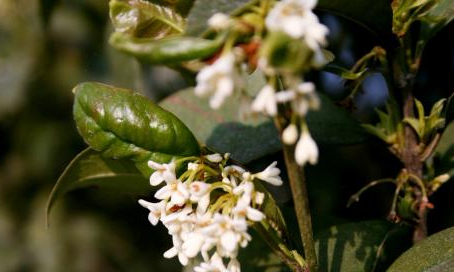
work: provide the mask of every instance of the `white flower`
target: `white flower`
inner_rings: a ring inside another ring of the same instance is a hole
[[[301,135],[296,145],[295,152],[295,159],[297,163],[301,166],[303,166],[308,162],[313,165],[317,163],[318,159],[318,148],[315,142],[307,130],[304,130]]]
[[[320,100],[315,91],[315,85],[311,82],[303,82],[296,87],[297,96],[292,106],[294,111],[301,116],[306,116],[308,109],[315,110],[319,109],[320,105]]]
[[[197,86],[195,88],[195,94],[203,97],[211,95],[210,101],[210,105],[213,109],[217,109],[224,103],[225,99],[233,94],[236,89],[242,88],[244,84],[242,76],[236,64],[235,53],[228,53],[223,55],[212,64],[212,65],[204,67],[198,74],[196,78],[197,82]]]
[[[230,19],[228,15],[221,13],[215,13],[215,14],[211,16],[208,20],[208,25],[212,28],[218,30],[220,30],[228,28],[230,24]]]
[[[229,262],[228,266],[227,267],[227,271],[230,272],[241,272],[240,264],[238,260],[236,258],[232,258]]]
[[[298,138],[298,130],[296,125],[294,124],[289,124],[284,130],[282,136],[282,140],[284,144],[290,145],[295,144]]]
[[[222,182],[223,181],[225,183],[230,184],[236,187],[240,178],[246,171],[242,168],[238,166],[234,165],[229,165],[231,166],[226,166],[223,170],[221,174],[223,178]]]
[[[269,165],[266,169],[260,172],[253,175],[256,178],[260,179],[269,183],[273,185],[278,186],[282,185],[282,180],[279,175],[280,173],[280,169],[276,167],[277,163],[275,160],[274,162]]]
[[[311,110],[315,110],[319,109],[320,105],[320,100],[315,91],[315,85],[311,82],[303,82],[296,85],[295,87],[288,90],[281,91],[276,94],[276,99],[279,103],[283,103],[290,102],[292,108],[295,113],[302,117],[306,116],[307,112],[311,109]]]
[[[149,162],[148,160],[148,166],[154,170],[156,171],[150,176],[150,183],[152,186],[156,186],[160,184],[164,181],[167,183],[171,183],[175,181],[176,180],[175,167],[175,163],[173,160],[171,163],[167,164],[161,164],[154,162],[150,160]]]
[[[328,31],[327,27],[320,23],[317,16],[312,11],[316,4],[317,0],[284,0],[275,4],[275,5],[266,17],[265,22],[267,28],[272,31],[282,31],[294,39],[304,39],[307,45],[313,50],[318,50],[321,45],[325,45]]]
[[[214,253],[211,258],[209,262],[203,262],[198,265],[200,266],[195,267],[194,270],[196,272],[229,272],[226,268],[221,257],[218,253]]]
[[[185,255],[190,258],[194,258],[200,251],[204,243],[205,237],[202,233],[196,232],[191,232],[185,240],[182,246],[182,249]]]
[[[139,202],[139,204],[145,208],[149,209],[150,212],[148,218],[151,224],[155,226],[159,221],[162,215],[165,215],[165,208],[166,204],[165,201],[163,201],[156,203],[152,203],[141,199],[137,202]]]
[[[257,112],[261,112],[265,113],[270,116],[275,116],[277,113],[277,106],[275,94],[275,91],[273,87],[269,85],[265,85],[259,93],[252,103],[251,108],[252,111]]]
[[[220,154],[216,153],[214,154],[210,154],[205,156],[210,162],[217,163],[221,162],[223,159],[223,158]]]
[[[178,258],[180,262],[183,266],[186,266],[187,265],[189,261],[188,256],[185,255],[182,248],[183,242],[180,238],[179,236],[175,235],[172,236],[173,244],[174,246],[170,249],[164,253],[164,257],[167,258],[172,258],[178,255]]]
[[[179,206],[183,206],[189,198],[190,194],[186,184],[181,182],[182,181],[177,180],[177,181],[170,183],[167,184],[160,189],[154,194],[157,199],[166,200],[170,199],[170,202],[168,203],[168,207],[172,207],[176,205]]]
[[[240,219],[242,218],[246,218],[250,220],[255,222],[259,222],[263,220],[265,216],[262,212],[256,209],[251,207],[249,203],[247,201],[243,201],[240,199],[237,204],[233,209],[232,212],[234,216],[235,217]]]

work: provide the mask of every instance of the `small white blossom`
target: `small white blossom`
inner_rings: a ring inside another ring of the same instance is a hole
[[[215,13],[215,14],[211,16],[208,20],[208,25],[212,28],[218,30],[220,30],[228,28],[230,24],[230,19],[228,15],[221,13]]]
[[[199,167],[199,164],[198,163],[194,163],[190,162],[191,163],[188,163],[187,169],[191,171],[197,171]]]
[[[282,0],[284,1],[277,2],[265,19],[265,23],[267,28],[272,31],[281,31],[295,39],[303,39],[310,48],[315,51],[319,51],[320,45],[326,45],[326,36],[328,33],[328,28],[319,22],[318,18],[312,11],[316,4],[317,0]]]
[[[217,163],[221,162],[223,159],[221,155],[217,153],[213,154],[210,154],[205,156],[210,162]]]
[[[236,258],[232,258],[229,262],[228,266],[227,267],[227,271],[230,272],[241,272],[240,264],[238,260]]]
[[[311,109],[311,110],[315,110],[319,109],[320,105],[320,100],[315,91],[315,85],[311,82],[304,82],[296,85],[295,87],[288,90],[281,91],[276,94],[276,100],[280,103],[285,103],[290,102],[292,108],[295,113],[302,117],[306,116],[307,112]]]
[[[280,173],[280,169],[276,167],[277,163],[276,161],[271,164],[264,170],[260,172],[253,175],[256,178],[260,179],[269,183],[275,186],[279,186],[283,184],[282,180],[279,175]]]
[[[258,222],[262,221],[265,217],[265,215],[260,211],[254,208],[250,207],[250,203],[246,202],[248,201],[244,201],[240,200],[237,204],[233,209],[232,212],[235,218],[241,219],[241,218],[245,219],[246,218],[254,222]]]
[[[289,124],[284,130],[282,136],[282,140],[284,144],[290,145],[295,144],[298,138],[298,130],[296,125],[294,124]]]
[[[156,171],[150,176],[150,183],[152,186],[156,186],[160,184],[164,181],[167,183],[171,183],[175,181],[176,179],[175,168],[176,166],[174,161],[168,164],[160,164],[152,161],[148,161],[148,166],[154,170]]]
[[[194,270],[196,272],[229,272],[226,268],[221,257],[218,253],[214,253],[209,262],[203,262],[198,265],[200,266],[195,267]]]
[[[210,192],[211,185],[207,183],[199,181],[194,181],[196,182],[192,182],[189,187],[190,196],[190,200],[193,202],[197,202],[203,197]]]
[[[141,199],[137,202],[139,202],[139,204],[145,208],[149,209],[150,212],[148,218],[151,224],[155,226],[159,221],[162,215],[165,215],[165,209],[166,205],[165,201],[163,201],[156,203],[152,203]]]
[[[315,142],[312,138],[308,131],[306,130],[307,131],[303,131],[296,145],[295,152],[295,159],[297,163],[301,166],[305,165],[308,162],[313,165],[317,163],[318,159],[318,148]]]
[[[160,189],[155,193],[155,197],[158,199],[165,200],[170,199],[170,201],[167,205],[171,207],[176,205],[180,206],[184,205],[189,198],[190,194],[186,184],[182,183],[181,181],[177,180],[177,181],[170,183],[167,184]]]
[[[211,96],[210,101],[210,106],[214,109],[218,109],[224,103],[225,99],[232,95],[236,89],[242,88],[244,84],[244,81],[240,71],[236,64],[235,53],[228,53],[223,55],[212,64],[212,65],[204,67],[198,74],[196,78],[197,84],[195,88],[195,94],[202,97]]]
[[[257,112],[262,112],[270,116],[276,116],[277,112],[277,104],[275,95],[275,91],[273,87],[269,85],[265,85],[259,93],[252,103],[251,108],[252,111]]]

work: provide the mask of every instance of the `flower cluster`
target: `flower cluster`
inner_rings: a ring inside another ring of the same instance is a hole
[[[165,226],[172,237],[173,247],[164,253],[164,257],[168,258],[177,257],[182,265],[187,265],[190,259],[202,256],[202,261],[193,270],[197,272],[240,272],[240,265],[237,258],[239,248],[245,248],[252,237],[247,233],[248,225],[264,220],[265,215],[260,211],[260,207],[264,201],[265,194],[255,189],[254,179],[259,179],[275,185],[281,185],[280,171],[274,162],[263,171],[258,173],[251,173],[236,165],[227,165],[228,155],[212,154],[200,158],[190,157],[163,165],[149,160],[149,165],[154,171],[150,178],[150,185],[155,186],[164,184],[154,195],[160,202],[153,203],[141,199],[138,203],[149,210],[148,220],[155,226],[160,221]],[[183,163],[187,163],[187,170],[177,178],[176,166]],[[225,258],[229,260],[226,266],[224,262]]]
[[[253,99],[243,97],[248,95],[244,92],[245,73],[243,67],[251,64],[250,60],[245,62],[249,53],[242,45],[235,46],[235,42],[226,43],[219,57],[212,63],[204,67],[197,76],[196,95],[203,96],[210,96],[210,106],[215,109],[219,108],[227,98],[236,93],[241,94],[240,114],[245,115],[253,113],[261,113],[271,117],[277,117],[280,107],[286,108],[292,114],[283,130],[282,138],[284,143],[290,145],[296,144],[295,151],[295,160],[300,165],[317,163],[318,157],[318,147],[309,132],[305,117],[309,110],[317,110],[320,106],[320,102],[315,90],[314,83],[303,81],[301,74],[309,68],[317,68],[326,64],[325,54],[322,49],[326,43],[327,27],[320,23],[318,17],[312,12],[317,2],[316,0],[283,0],[275,3],[264,19],[265,28],[261,30],[260,35],[255,34],[251,44],[262,44],[262,47],[266,47],[263,43],[271,43],[268,38],[272,33],[280,33],[289,39],[310,56],[302,68],[299,62],[293,68],[272,66],[269,60],[268,51],[264,50],[252,53],[258,55],[256,66],[266,77],[268,82]],[[235,18],[231,18],[224,14],[216,14],[207,22],[215,31],[227,31],[235,26]]]

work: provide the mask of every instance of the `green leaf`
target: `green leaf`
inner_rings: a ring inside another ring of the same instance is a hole
[[[177,157],[195,155],[199,153],[199,146],[194,136],[184,124],[171,113],[164,110],[143,96],[128,90],[117,88],[99,83],[81,83],[74,88],[75,98],[73,112],[77,127],[80,134],[91,148],[102,153],[106,158],[121,159],[130,159],[134,161],[138,169],[147,177],[152,171],[147,165],[147,161],[151,160],[162,163],[167,162]]]
[[[117,31],[121,32],[125,32],[135,37],[150,37],[154,39],[160,39],[167,36],[179,34],[184,32],[185,22],[183,17],[171,8],[162,5],[154,4],[150,2],[142,0],[111,0],[109,4],[110,10],[110,16],[113,24]]]
[[[239,8],[252,1],[250,0],[197,0],[190,11],[187,20],[188,24],[185,33],[190,36],[200,36],[208,27],[207,22],[210,17],[214,14],[219,12],[221,13],[230,14]]]
[[[391,34],[392,24],[392,13],[390,1],[388,0],[362,1],[342,0],[319,0],[318,2],[317,9],[347,18],[361,25],[376,35],[382,35],[386,36]]]
[[[407,232],[407,230],[396,228],[397,226],[385,221],[365,221],[361,222],[334,226],[322,232],[316,234],[316,247],[319,264],[319,272],[335,271],[342,272],[371,272],[378,264],[384,253],[388,252],[389,258],[392,255],[399,254],[399,252],[393,252],[404,244]],[[391,242],[396,240],[398,236],[400,245],[398,244],[390,246],[386,246]],[[387,251],[389,247],[391,251]]]
[[[157,41],[153,39],[137,38],[131,37],[125,34],[116,32],[112,34],[110,38],[110,44],[117,49],[133,56],[146,63],[153,64],[164,64],[169,65],[196,59],[202,59],[211,56],[218,50],[222,43],[222,39],[212,40],[190,37],[171,37],[162,39]]]
[[[270,119],[260,116],[243,120],[239,117],[239,104],[236,97],[227,100],[225,104],[218,110],[214,110],[209,107],[208,99],[195,96],[193,89],[188,89],[179,92],[165,99],[160,105],[176,115],[193,131],[200,142],[221,153],[229,152],[233,159],[245,164],[266,155],[274,153],[281,149],[281,145],[276,128]],[[322,104],[320,110],[311,112],[307,117],[311,133],[317,142],[323,144],[355,144],[365,141],[368,136],[358,122],[345,110],[336,106],[328,97],[320,94]],[[255,71],[248,79],[247,92],[252,95],[257,93],[265,83],[263,75]]]
[[[355,144],[363,142],[368,138],[366,131],[362,128],[357,120],[350,115],[346,110],[335,105],[330,98],[320,93],[319,94],[321,105],[319,111],[310,111],[307,117],[308,124],[311,134],[317,142],[322,144],[345,145]]]
[[[102,157],[100,153],[89,148],[87,148],[76,156],[69,164],[60,176],[49,197],[46,210],[48,216],[56,201],[69,191],[81,188],[93,187],[113,190],[113,191],[127,194],[140,195],[147,195],[152,189],[148,182],[136,168],[133,162],[126,160],[113,160]]]
[[[432,235],[418,243],[407,251],[395,261],[387,271],[388,272],[449,272],[453,271],[454,265],[454,228],[450,228]]]
[[[421,35],[422,38],[427,41],[432,37],[440,30],[454,19],[454,2],[451,0],[439,0],[429,12],[422,18]]]

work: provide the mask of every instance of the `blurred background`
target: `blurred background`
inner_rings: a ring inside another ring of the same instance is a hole
[[[152,227],[147,220],[147,211],[139,206],[134,198],[118,195],[102,195],[93,190],[74,191],[57,204],[51,215],[50,228],[45,227],[45,204],[53,185],[64,168],[74,156],[85,148],[72,120],[72,88],[82,81],[98,81],[138,91],[157,101],[188,85],[174,71],[161,67],[148,67],[112,49],[106,41],[112,31],[108,16],[108,0],[45,0],[37,1],[15,0],[0,0],[0,272],[33,272],[158,271],[181,271],[180,265],[176,261],[163,258],[161,254],[171,246],[171,242],[163,226]],[[380,141],[372,139],[367,143],[345,147],[321,146],[321,163],[308,169],[311,203],[314,214],[314,226],[316,231],[334,224],[363,220],[386,218],[391,201],[393,188],[387,185],[368,191],[359,203],[347,209],[346,204],[350,196],[371,180],[395,176],[400,168],[399,162],[392,157]],[[443,97],[449,96],[454,90],[454,25],[450,24],[430,42],[423,58],[422,70],[418,78],[417,97],[427,105]],[[337,56],[336,63],[350,68],[358,58],[369,51],[380,41],[361,28],[340,18],[321,13],[323,21],[330,27],[330,48]],[[387,97],[386,85],[380,74],[372,74],[363,82],[362,91],[358,97],[356,116],[363,121],[374,121],[373,107],[382,107]],[[454,225],[454,215],[450,210],[453,204],[454,184],[450,182],[432,198],[435,206],[429,217],[429,231],[434,232]],[[341,78],[327,73],[319,73],[313,77],[326,93],[338,100],[347,94]],[[278,199],[291,222],[291,200],[286,190]],[[259,165],[278,158],[281,154],[273,154],[254,164]]]

